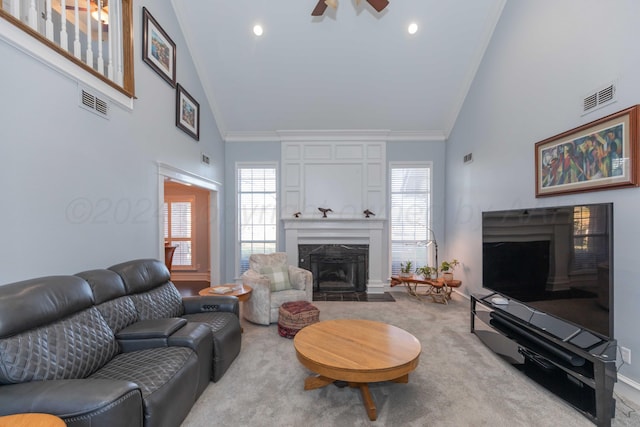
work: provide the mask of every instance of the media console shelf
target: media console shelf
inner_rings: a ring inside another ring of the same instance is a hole
[[[599,426],[610,426],[615,413],[615,401],[613,397],[613,390],[617,377],[615,362],[616,358],[616,341],[608,339],[563,320],[532,308],[514,300],[506,299],[507,304],[496,304],[491,301],[496,297],[505,297],[497,293],[481,296],[471,295],[471,331],[486,345],[532,379],[562,398],[592,421]]]

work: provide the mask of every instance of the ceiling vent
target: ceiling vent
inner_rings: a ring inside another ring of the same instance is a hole
[[[606,86],[590,93],[583,99],[583,115],[588,113],[594,110],[610,104],[616,102],[616,87],[615,83],[611,83]]]
[[[104,118],[109,119],[109,105],[107,101],[91,93],[80,86],[79,90],[80,102],[79,106]]]

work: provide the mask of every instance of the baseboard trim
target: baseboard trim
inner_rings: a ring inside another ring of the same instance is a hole
[[[618,380],[614,387],[614,393],[620,397],[630,400],[635,406],[640,406],[640,383],[637,382],[623,375],[619,374],[617,376]]]

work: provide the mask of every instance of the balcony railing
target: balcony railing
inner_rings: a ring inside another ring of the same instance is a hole
[[[132,0],[1,0],[0,9],[0,16],[76,64],[106,83],[129,97],[134,97]]]

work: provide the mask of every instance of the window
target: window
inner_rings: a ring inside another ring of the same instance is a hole
[[[197,268],[194,264],[195,260],[194,250],[196,246],[195,241],[195,224],[193,215],[195,208],[195,196],[189,196],[175,197],[169,196],[165,198],[164,209],[164,238],[167,243],[172,246],[177,246],[173,259],[173,268],[177,270],[181,269],[185,270]]]
[[[239,270],[240,275],[249,268],[249,256],[253,253],[271,253],[276,251],[277,219],[277,196],[276,167],[248,166],[238,166],[237,172],[238,206],[238,240],[240,265]]]
[[[391,268],[392,275],[397,275],[400,270],[400,264],[411,260],[413,268],[426,265],[435,266],[435,262],[429,262],[432,258],[431,250],[432,246],[428,244],[430,236],[431,174],[430,163],[417,165],[391,165],[391,252],[392,263]]]
[[[573,214],[573,251],[571,265],[572,274],[583,272],[583,273],[596,271],[598,263],[608,260],[609,254],[604,252],[608,246],[607,242],[608,236],[607,225],[608,227],[607,211],[606,207],[600,206],[575,206]]]

